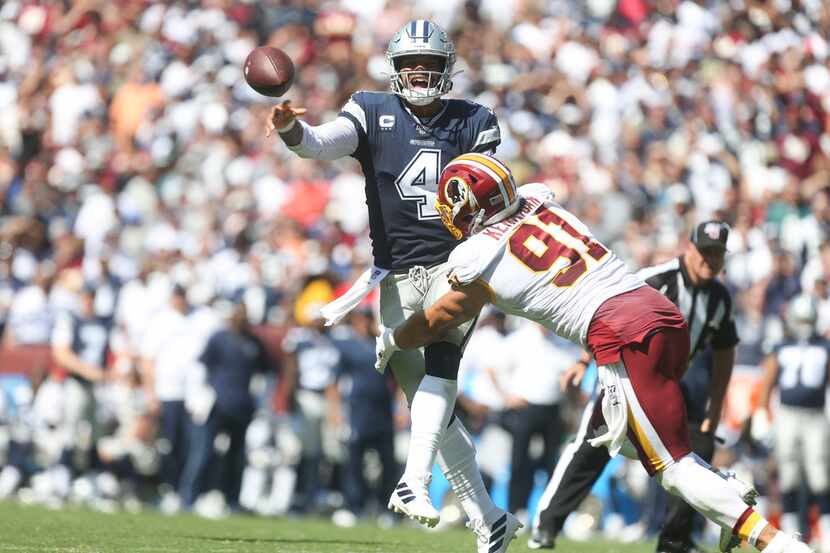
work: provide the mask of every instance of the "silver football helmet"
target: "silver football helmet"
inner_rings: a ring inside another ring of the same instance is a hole
[[[393,36],[387,48],[386,57],[392,69],[390,77],[392,91],[412,104],[420,106],[426,105],[452,90],[452,72],[456,57],[455,48],[447,33],[437,25],[427,20],[418,19],[408,22]],[[439,72],[435,71],[400,71],[402,58],[415,55],[424,55],[435,56],[443,60],[443,70]]]
[[[788,308],[786,321],[790,331],[794,338],[801,340],[807,340],[812,337],[816,330],[817,314],[815,299],[805,294],[803,294],[793,298],[790,302]]]

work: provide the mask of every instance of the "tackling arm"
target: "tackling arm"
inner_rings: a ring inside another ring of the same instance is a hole
[[[490,302],[490,296],[486,287],[480,283],[476,282],[467,286],[455,288],[445,294],[428,308],[413,315],[394,331],[395,342],[400,349],[413,349],[439,340],[446,332],[475,317],[483,306]]]

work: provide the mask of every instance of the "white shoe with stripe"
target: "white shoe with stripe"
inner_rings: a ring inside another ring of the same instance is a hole
[[[428,492],[429,478],[425,479],[412,478],[408,479],[404,476],[396,487],[391,496],[387,507],[394,512],[402,514],[430,528],[434,528],[438,523],[441,516],[431,503]]]
[[[472,529],[477,536],[477,553],[505,553],[510,543],[516,536],[517,531],[524,525],[511,513],[502,510],[502,514],[497,517],[491,524],[487,524],[481,519],[477,519],[467,523],[467,527]]]

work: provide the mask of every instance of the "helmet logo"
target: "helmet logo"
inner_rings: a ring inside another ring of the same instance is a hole
[[[409,25],[408,33],[411,39],[416,40],[421,40],[425,43],[428,43],[431,36],[434,31],[434,26],[432,26],[428,20],[412,20]]]
[[[460,177],[455,176],[448,180],[445,186],[445,190],[446,196],[453,205],[463,203],[467,198],[467,193],[469,189],[467,182]]]

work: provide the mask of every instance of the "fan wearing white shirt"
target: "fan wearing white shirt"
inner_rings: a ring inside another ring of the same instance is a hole
[[[186,458],[186,435],[189,420],[185,408],[185,392],[188,373],[190,367],[187,348],[181,347],[188,332],[186,291],[177,285],[173,290],[167,307],[151,319],[141,344],[142,374],[151,409],[159,413],[159,448],[162,456],[160,476],[163,496],[171,495],[177,489]]]
[[[508,352],[507,374],[495,375],[505,403],[504,423],[513,437],[509,491],[509,512],[517,512],[527,509],[528,501],[532,487],[535,466],[541,466],[549,475],[553,472],[561,431],[561,417],[559,409],[561,394],[558,382],[560,374],[579,358],[581,351],[563,340],[556,338],[542,326],[535,323],[524,323],[504,340],[504,349]],[[542,457],[535,461],[531,458],[529,444],[535,436],[541,437],[544,445]]]

